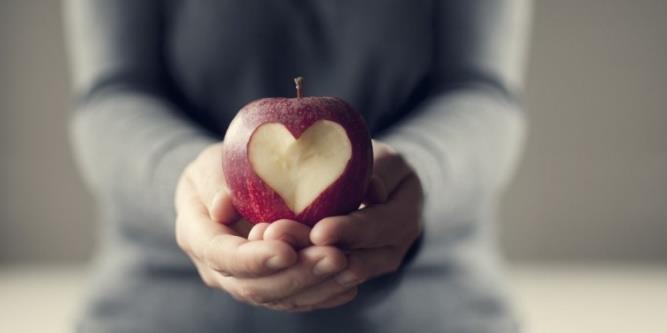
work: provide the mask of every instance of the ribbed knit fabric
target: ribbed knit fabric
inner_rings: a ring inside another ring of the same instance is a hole
[[[78,327],[81,332],[431,332],[499,332],[517,330],[503,294],[494,242],[493,223],[497,199],[512,172],[524,135],[524,119],[516,100],[520,90],[529,19],[529,2],[521,0],[245,0],[241,1],[147,0],[67,0],[66,16],[77,105],[71,119],[72,139],[83,175],[98,200],[102,241],[88,298]],[[244,104],[261,97],[294,95],[292,77],[305,76],[305,94],[337,96],[347,100],[364,116],[374,136],[395,146],[416,170],[426,189],[425,238],[415,258],[399,273],[366,283],[355,301],[338,309],[301,314],[277,313],[240,304],[222,292],[206,288],[174,240],[174,190],[181,171],[207,145],[221,139],[231,118]]]

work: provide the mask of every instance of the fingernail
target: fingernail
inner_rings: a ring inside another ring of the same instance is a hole
[[[338,276],[336,280],[338,283],[344,286],[348,286],[356,284],[358,281],[358,277],[354,273],[350,271],[346,271]]]
[[[266,266],[270,269],[274,270],[286,268],[290,263],[285,260],[281,257],[279,256],[275,256],[270,258],[266,261]]]
[[[333,262],[325,258],[326,259],[321,259],[313,268],[313,274],[317,276],[325,275],[334,273],[338,271],[339,271],[339,267],[336,267],[333,263]]]

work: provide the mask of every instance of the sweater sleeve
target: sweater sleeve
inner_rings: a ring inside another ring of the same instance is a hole
[[[521,87],[523,59],[528,37],[530,4],[523,0],[499,0],[493,1],[475,0],[450,2],[438,1],[436,16],[436,61],[433,74],[434,88],[425,100],[407,119],[387,130],[382,138],[397,148],[414,167],[422,182],[426,193],[425,218],[439,227],[475,220],[482,204],[493,198],[508,180],[521,150],[525,129],[525,121],[516,100]]]
[[[70,121],[73,146],[86,181],[101,202],[100,207],[114,207],[113,211],[126,215],[118,217],[130,232],[140,231],[152,236],[173,238],[174,209],[173,194],[180,174],[187,164],[194,159],[201,150],[216,140],[183,116],[176,103],[170,100],[162,63],[161,0],[115,0],[105,1],[67,0],[65,10],[73,80],[77,103]]]

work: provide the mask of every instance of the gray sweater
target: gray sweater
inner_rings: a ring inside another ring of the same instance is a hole
[[[514,330],[514,324],[503,296],[496,264],[492,230],[497,198],[512,172],[524,134],[524,118],[518,106],[529,19],[529,4],[523,0],[245,0],[241,1],[147,0],[68,0],[65,8],[77,105],[71,119],[72,139],[83,175],[97,199],[100,215],[101,245],[79,330],[89,332],[248,332],[266,330],[293,332],[363,331],[404,332],[412,328],[424,332],[463,331],[478,332]],[[191,262],[179,251],[174,238],[174,190],[182,169],[206,146],[221,139],[229,122],[241,106],[260,97],[294,95],[291,79],[299,74],[306,78],[308,95],[339,96],[352,104],[365,118],[373,136],[394,145],[416,170],[426,190],[425,237],[421,251],[401,272],[366,284],[355,302],[336,309],[306,314],[277,313],[240,304],[223,293],[203,287]]]

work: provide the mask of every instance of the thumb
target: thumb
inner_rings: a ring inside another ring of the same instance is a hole
[[[386,145],[378,146],[379,149],[373,152],[376,153],[373,165],[373,171],[370,183],[365,195],[364,203],[373,204],[377,204],[386,202],[402,181],[410,175],[413,171],[401,155],[392,148]]]
[[[239,219],[239,215],[235,209],[232,203],[231,197],[225,187],[217,192],[214,196],[212,201],[209,207],[209,212],[211,219],[215,222],[226,225],[230,225],[234,223]]]
[[[380,178],[374,175],[372,176],[365,194],[363,202],[370,205],[384,203],[388,199],[388,195],[386,189],[386,187],[383,182]]]

